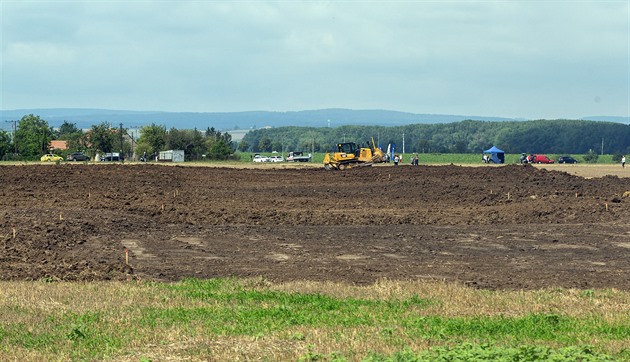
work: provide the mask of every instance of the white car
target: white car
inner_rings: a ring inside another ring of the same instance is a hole
[[[269,157],[258,154],[255,154],[253,158],[253,162],[270,162],[270,161]]]
[[[274,155],[269,157],[269,162],[284,162],[284,158],[281,156]]]

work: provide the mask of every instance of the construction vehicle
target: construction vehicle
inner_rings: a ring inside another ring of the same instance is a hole
[[[372,145],[367,147],[361,147],[355,143],[337,143],[337,152],[331,153],[329,152],[325,155],[323,163],[326,170],[342,170],[353,167],[362,166],[370,166],[375,163],[384,162],[385,158],[383,152],[375,146],[373,138],[372,141]]]

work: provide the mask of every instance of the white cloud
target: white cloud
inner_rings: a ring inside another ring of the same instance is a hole
[[[380,108],[412,112],[507,116],[537,118],[569,118],[595,114],[628,115],[629,10],[627,1],[549,1],[438,2],[422,1],[398,2],[274,2],[135,1],[121,2],[59,1],[3,1],[2,6],[2,108],[77,107],[187,111],[293,110],[338,107],[369,109]]]

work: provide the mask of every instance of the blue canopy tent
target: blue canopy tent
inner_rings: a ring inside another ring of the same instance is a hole
[[[490,162],[497,163],[504,163],[504,151],[501,150],[496,147],[497,146],[493,146],[489,149],[484,151],[484,153],[487,153],[491,155],[490,158]]]

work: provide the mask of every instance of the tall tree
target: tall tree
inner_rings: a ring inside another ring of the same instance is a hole
[[[167,142],[167,148],[175,150],[184,150],[186,156],[190,159],[197,159],[201,157],[201,155],[206,153],[206,148],[204,142],[204,137],[202,133],[196,129],[192,130],[178,130],[174,128],[168,131]]]
[[[102,122],[101,124],[92,126],[89,133],[89,140],[91,144],[94,151],[99,152],[103,152],[108,153],[113,151],[115,142],[116,134],[112,130],[107,122]]]
[[[46,121],[37,116],[31,114],[23,117],[19,122],[16,131],[15,137],[18,147],[18,153],[23,157],[27,159],[35,159],[39,156],[48,152],[49,145],[53,135],[53,131]]]
[[[11,137],[9,133],[3,130],[0,130],[0,160],[4,159],[6,155],[10,154],[12,152],[13,148],[11,140]]]
[[[270,138],[266,135],[264,135],[260,140],[258,144],[258,150],[262,152],[270,152],[272,147],[272,142]]]
[[[216,131],[213,129],[208,129],[206,132],[206,139],[205,143],[207,151],[207,158],[215,160],[225,160],[229,158],[235,151],[232,145],[232,139],[230,133],[223,133]]]
[[[81,129],[77,128],[75,123],[71,123],[67,121],[65,121],[60,127],[57,133],[57,139],[63,140],[67,141],[69,149],[74,150],[86,150],[88,143],[85,135]]]
[[[245,140],[241,140],[238,145],[238,149],[239,151],[244,152],[250,151],[251,145]]]
[[[161,151],[165,150],[166,141],[167,137],[167,132],[165,126],[153,123],[148,126],[142,127],[140,133],[140,137],[138,140],[138,152],[146,152],[149,154],[155,154]]]
[[[58,134],[57,137],[62,140],[66,140],[68,136],[72,135],[73,134],[81,132],[81,130],[77,128],[75,123],[71,123],[67,121],[64,121],[62,125],[59,128]]]

